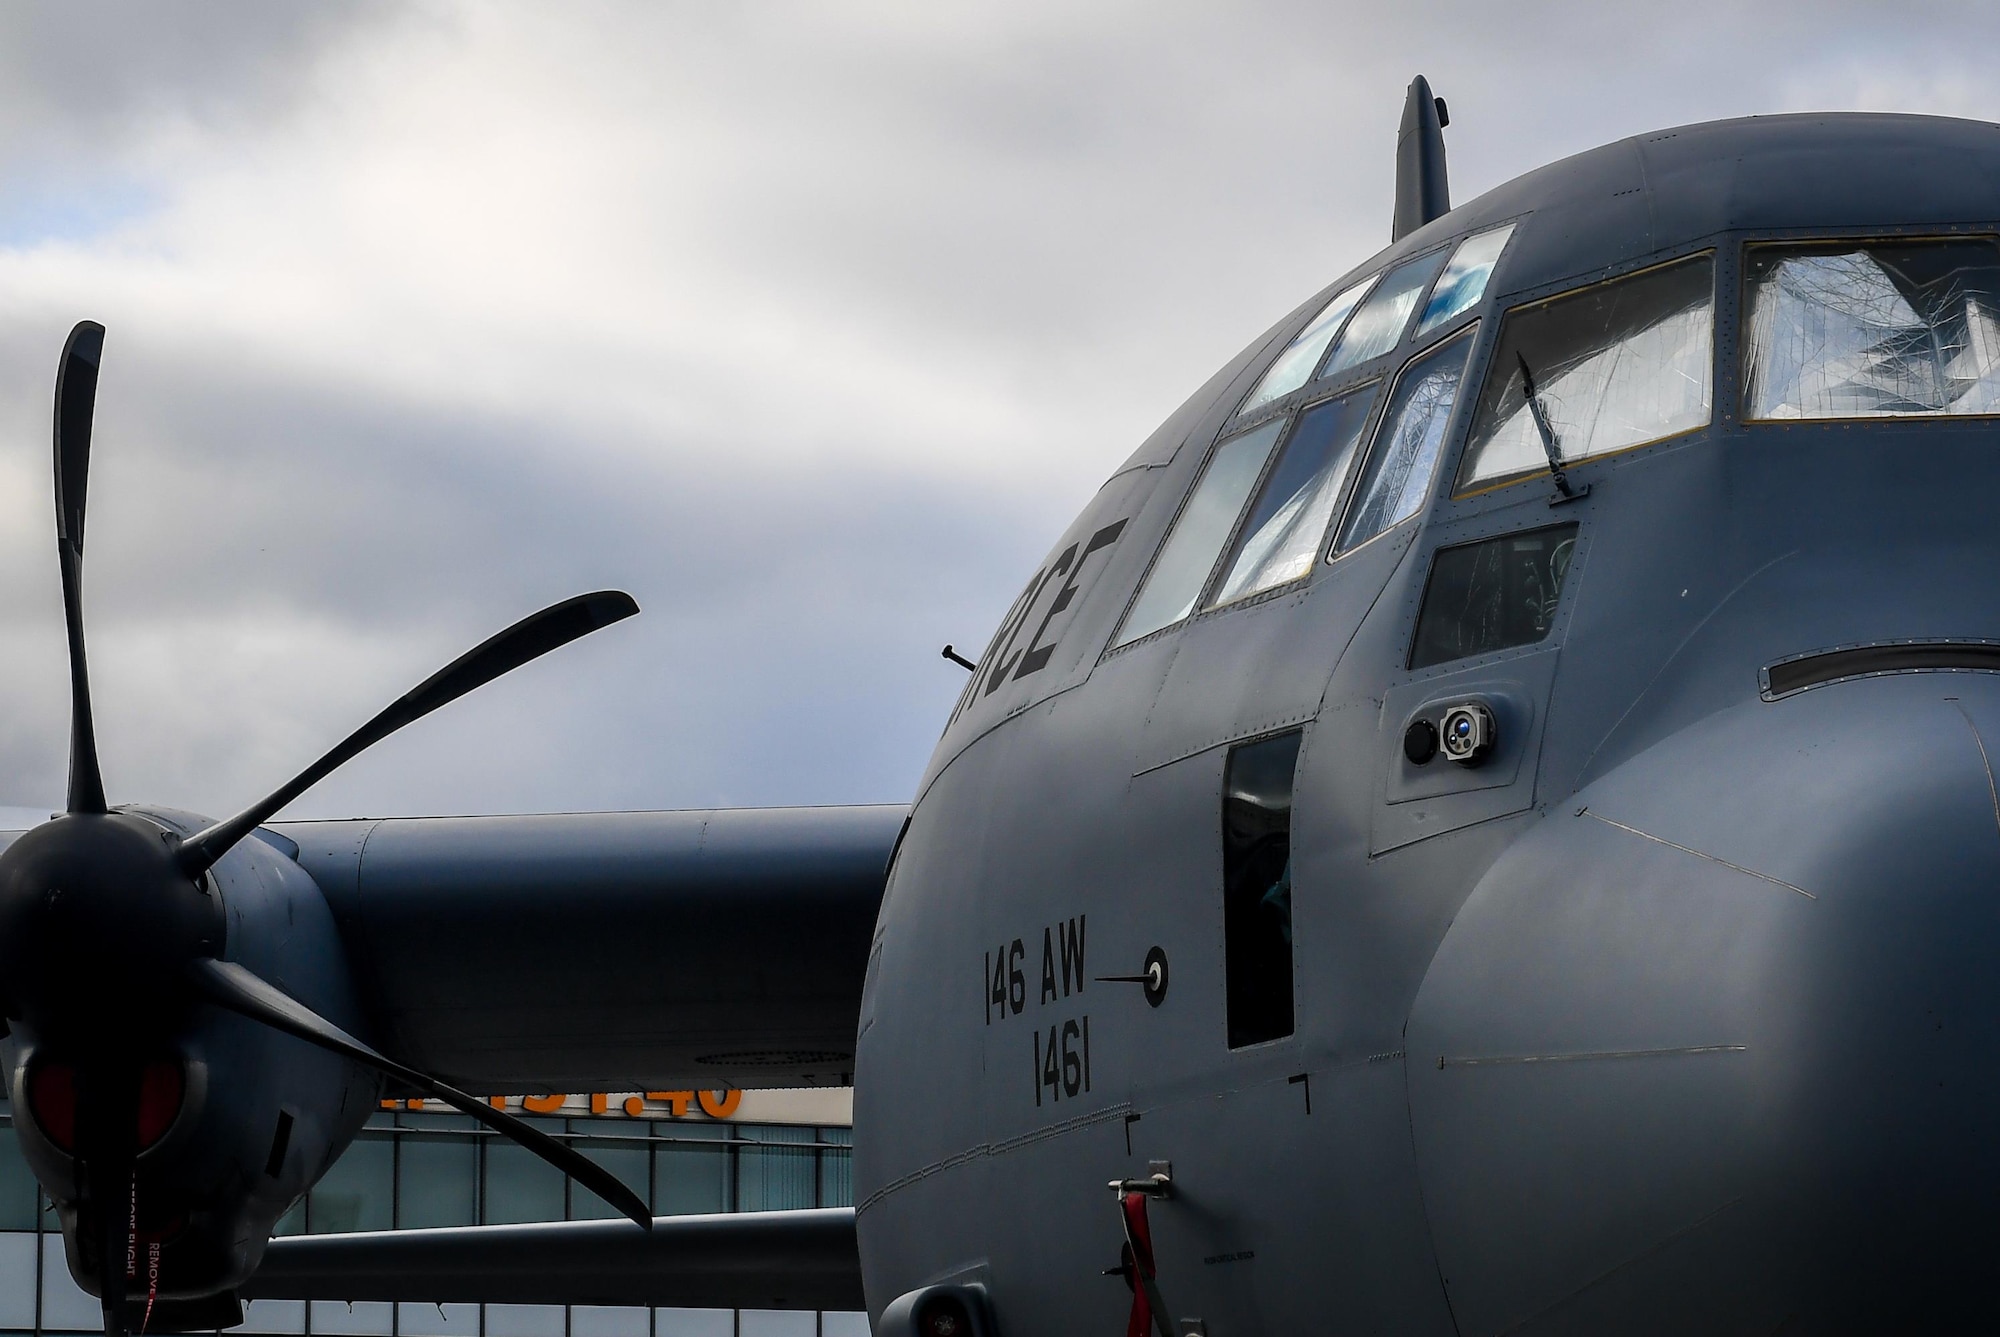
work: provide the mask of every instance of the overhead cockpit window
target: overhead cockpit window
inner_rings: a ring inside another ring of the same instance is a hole
[[[1811,419],[2000,414],[2000,248],[1991,240],[1964,240],[1800,246],[1757,246],[1745,253],[1749,302],[1745,342],[1746,418]]]
[[[1278,419],[1226,440],[1218,445],[1156,558],[1113,645],[1123,645],[1174,624],[1191,614],[1222,549],[1284,426],[1284,419]]]
[[[1645,444],[1705,426],[1712,420],[1713,256],[1704,254],[1508,311],[1472,425],[1457,490],[1548,473],[1552,455],[1563,464]]]
[[[1212,604],[1227,603],[1308,575],[1323,544],[1336,505],[1348,477],[1378,383],[1305,409],[1265,481],[1239,536]]]
[[[1443,262],[1446,252],[1438,251],[1408,262],[1387,274],[1351,318],[1323,373],[1329,376],[1389,352],[1401,341],[1418,301]]]
[[[1514,229],[1514,225],[1508,224],[1467,238],[1459,244],[1431,292],[1418,327],[1419,336],[1439,327],[1476,304],[1484,294],[1494,268]]]
[[[1468,330],[1412,361],[1399,376],[1392,398],[1377,430],[1367,469],[1357,489],[1337,548],[1350,549],[1418,512],[1428,494],[1470,350],[1472,330]]]
[[[1284,396],[1310,381],[1328,345],[1339,332],[1347,318],[1376,280],[1376,274],[1338,293],[1291,342],[1244,401],[1238,412],[1247,412]]]

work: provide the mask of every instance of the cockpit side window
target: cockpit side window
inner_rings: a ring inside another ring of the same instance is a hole
[[[1367,469],[1355,491],[1336,551],[1348,550],[1418,512],[1428,495],[1472,343],[1472,328],[1414,359],[1401,373],[1388,406],[1377,429]]]
[[[1632,448],[1706,426],[1712,418],[1713,257],[1705,253],[1508,311],[1469,435],[1457,483],[1458,493],[1548,473],[1552,449],[1564,464]]]
[[[1351,468],[1379,382],[1373,382],[1360,389],[1303,410],[1250,510],[1225,568],[1226,573],[1210,601],[1210,606],[1229,603],[1309,574],[1321,548]]]
[[[1400,342],[1421,296],[1444,262],[1447,253],[1442,249],[1414,259],[1389,272],[1352,316],[1322,375],[1330,376],[1390,352]]]
[[[1991,238],[1752,247],[1744,255],[1748,296],[1744,351],[1746,377],[1745,418],[1772,420],[1989,415],[2000,413],[2000,248]]]
[[[1290,343],[1241,405],[1238,412],[1245,413],[1282,397],[1305,384],[1311,379],[1328,345],[1343,327],[1348,317],[1380,276],[1372,275],[1337,294]]]
[[[1155,559],[1113,643],[1116,648],[1186,619],[1192,612],[1251,491],[1256,484],[1286,423],[1280,418],[1224,440],[1216,448]]]

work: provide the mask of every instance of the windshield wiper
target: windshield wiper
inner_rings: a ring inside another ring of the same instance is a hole
[[[1573,488],[1567,477],[1559,441],[1548,420],[1545,408],[1536,391],[1532,374],[1524,354],[1517,352],[1525,401],[1549,462],[1551,476],[1560,495],[1551,498],[1550,505],[1554,506],[1579,499],[1589,494],[1590,487],[1587,483],[1579,489]]]

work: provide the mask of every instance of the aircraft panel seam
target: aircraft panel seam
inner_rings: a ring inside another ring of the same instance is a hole
[[[1635,836],[1690,854],[1779,887],[1793,891],[1810,900],[1819,899],[1815,894],[1797,885],[1743,866],[1709,853],[1675,842],[1603,816],[1583,806],[1577,810],[1577,816],[1586,816]]]
[[[977,1145],[898,1177],[865,1197],[854,1209],[857,1217],[890,1195],[926,1178],[984,1157],[998,1155],[1090,1126],[1121,1117],[1132,1108],[1128,1100],[1088,1114],[1076,1116],[1014,1137]]]
[[[1160,761],[1149,763],[1132,773],[1135,778],[1229,743],[1267,733],[1274,732],[1311,721],[1318,715],[1318,702],[1310,708],[1268,720],[1238,727],[1213,740],[1190,747]]]

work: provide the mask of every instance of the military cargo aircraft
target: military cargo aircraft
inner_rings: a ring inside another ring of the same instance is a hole
[[[78,327],[56,392],[57,508],[75,699],[69,810],[0,854],[0,977],[9,1083],[29,1160],[61,1212],[71,1271],[104,1301],[108,1331],[226,1326],[244,1295],[868,1308],[878,1334],[1820,1332],[1987,1320],[2000,1186],[2000,579],[2000,126],[1902,115],[1779,116],[1679,127],[1582,153],[1450,207],[1439,102],[1419,78],[1404,105],[1392,245],[1326,286],[1218,373],[1116,470],[1033,574],[971,672],[910,807],[275,824],[288,800],[370,742],[535,655],[635,611],[621,594],[593,594],[534,616],[429,680],[286,787],[224,822],[106,801],[91,730],[79,591],[89,419],[102,331]],[[524,1091],[853,1081],[855,1209],[653,1220],[608,1176],[474,1096]],[[266,1240],[385,1092],[434,1094],[533,1146],[635,1220]],[[492,986],[528,968],[550,987],[527,999]]]

